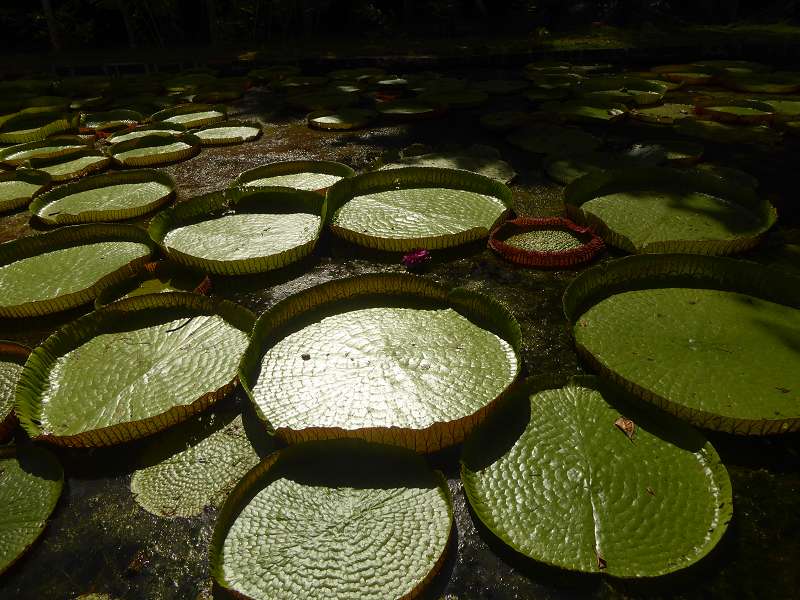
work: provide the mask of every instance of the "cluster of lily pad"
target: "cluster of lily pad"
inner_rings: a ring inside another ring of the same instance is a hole
[[[443,106],[476,106],[491,94],[524,93],[541,108],[507,139],[530,153],[556,154],[545,164],[565,182],[566,219],[512,221],[511,167],[478,151],[466,162],[479,172],[491,161],[494,176],[440,166],[447,157],[409,151],[390,167],[360,174],[331,160],[270,163],[240,174],[227,188],[168,207],[176,185],[165,173],[149,168],[86,177],[95,157],[123,166],[150,166],[193,156],[202,144],[255,139],[261,128],[224,120],[227,113],[203,73],[163,82],[165,88],[203,100],[157,110],[148,123],[131,110],[72,116],[30,127],[25,107],[0,125],[20,145],[0,150],[13,209],[28,205],[31,215],[56,229],[0,245],[0,317],[24,319],[94,303],[95,310],[67,324],[34,349],[0,343],[0,436],[8,436],[17,424],[35,442],[1,448],[0,499],[12,516],[0,533],[0,572],[8,568],[40,534],[60,495],[64,473],[45,445],[99,448],[183,427],[241,384],[262,424],[257,437],[276,441],[256,451],[239,414],[202,430],[194,443],[133,474],[130,490],[145,509],[161,516],[192,516],[209,504],[222,503],[210,548],[211,571],[218,584],[248,598],[300,597],[415,597],[439,570],[453,530],[453,504],[444,478],[422,456],[463,442],[460,477],[474,513],[499,539],[528,557],[566,569],[628,578],[661,576],[696,563],[720,541],[733,512],[731,482],[714,448],[693,425],[740,434],[761,435],[800,430],[798,350],[790,337],[800,329],[800,281],[791,274],[725,256],[756,246],[776,219],[775,209],[751,186],[723,173],[675,167],[702,154],[696,147],[661,142],[627,152],[625,166],[570,152],[600,147],[600,138],[563,122],[589,121],[607,128],[659,104],[680,85],[717,81],[733,88],[782,85],[793,78],[738,63],[679,66],[642,74],[604,75],[604,66],[529,65],[523,79],[471,83],[426,74],[400,77],[372,69],[338,71],[321,78],[278,65],[249,75],[301,110],[314,109],[308,125],[340,130],[367,97],[384,117],[441,114]],[[492,248],[527,267],[571,267],[595,257],[605,244],[635,255],[603,263],[578,275],[564,293],[563,307],[578,350],[599,376],[521,378],[522,331],[508,307],[488,296],[400,272],[340,279],[297,292],[260,315],[211,294],[213,280],[280,269],[312,253],[324,228],[348,243],[402,254],[450,248],[492,237]],[[97,140],[60,135],[76,126],[107,133],[103,155],[88,147]],[[706,102],[692,111],[692,121],[733,113]],[[158,211],[147,229],[116,222]],[[54,175],[47,161],[80,162]],[[79,179],[46,191],[54,180]]]

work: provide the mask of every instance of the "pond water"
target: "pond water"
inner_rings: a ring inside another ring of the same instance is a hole
[[[578,576],[548,568],[514,554],[482,527],[468,509],[458,476],[458,447],[429,456],[431,465],[445,472],[454,498],[456,530],[445,565],[424,594],[424,598],[490,599],[671,597],[686,598],[793,597],[800,586],[800,435],[749,439],[708,432],[728,469],[733,484],[735,516],[722,542],[710,556],[680,574],[650,582],[622,582],[603,577]],[[224,591],[212,589],[206,553],[217,511],[209,508],[195,518],[158,519],[138,506],[130,493],[130,476],[149,441],[144,440],[108,449],[55,451],[64,464],[66,480],[63,496],[42,538],[0,581],[0,598],[72,598],[95,591],[119,598],[193,598],[226,597]],[[193,159],[162,168],[176,179],[179,203],[201,193],[222,189],[241,172],[272,161],[298,159],[338,160],[361,172],[380,160],[391,163],[400,149],[417,142],[437,150],[483,144],[495,147],[518,174],[511,183],[514,211],[523,217],[563,215],[562,187],[546,178],[541,159],[505,143],[503,135],[487,132],[478,122],[486,107],[450,111],[444,118],[338,133],[308,129],[302,116],[279,108],[271,92],[258,87],[230,105],[235,118],[263,120],[266,132],[256,143],[204,149]],[[499,258],[481,242],[451,250],[436,252],[424,276],[450,287],[461,286],[485,292],[506,303],[521,324],[523,336],[522,358],[524,375],[555,374],[566,376],[586,371],[575,351],[561,304],[562,292],[579,271],[553,271],[519,268]],[[287,296],[317,284],[356,274],[405,271],[397,256],[364,250],[324,234],[312,256],[297,265],[256,277],[214,278],[214,294],[234,300],[259,314]],[[760,179],[762,193],[779,209],[781,227],[766,240],[768,245],[780,238],[797,240],[800,223],[796,180],[800,158],[799,137],[772,148],[746,144],[706,144],[705,159],[745,170]],[[84,308],[51,317],[20,321],[0,321],[0,337],[35,346],[61,325],[88,311]],[[34,233],[25,211],[0,216],[0,242]],[[619,147],[642,140],[634,125],[585,126],[596,134],[607,135]],[[247,398],[238,390],[212,410],[221,416],[247,409]],[[492,98],[491,110],[529,110],[525,98],[515,95]],[[488,79],[515,77],[520,72],[490,69],[474,72],[448,72],[448,76]],[[673,103],[713,90],[691,85],[672,94]],[[247,434],[258,438],[258,426],[251,424]],[[613,250],[601,260],[622,255]]]

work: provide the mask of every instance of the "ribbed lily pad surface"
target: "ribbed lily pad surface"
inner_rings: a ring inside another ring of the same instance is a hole
[[[313,191],[323,191],[343,178],[351,177],[356,173],[349,167],[340,163],[329,161],[286,161],[269,164],[246,171],[239,175],[232,185],[248,187],[289,187],[302,190]]]
[[[151,166],[184,160],[196,155],[200,150],[201,140],[192,134],[184,134],[178,137],[171,135],[156,134],[143,136],[114,144],[109,150],[113,159],[122,166]]]
[[[151,463],[134,472],[130,486],[136,502],[147,511],[160,517],[190,517],[200,514],[205,507],[219,505],[242,477],[260,462],[259,454],[248,439],[241,416],[229,417],[214,425],[212,416],[201,415],[199,419],[171,429],[153,438],[145,453],[144,462]]]
[[[252,123],[241,121],[227,121],[203,127],[192,132],[195,135],[201,140],[201,144],[205,146],[210,145],[223,145],[247,142],[257,139],[262,133],[261,127],[256,123]]]
[[[312,251],[320,232],[325,214],[325,200],[321,195],[288,188],[272,188],[256,189],[233,188],[228,190],[205,195],[160,214],[151,222],[150,235],[175,261],[187,266],[201,268],[208,272],[229,275],[260,272],[282,267],[307,255]]]
[[[42,191],[50,184],[51,178],[46,172],[29,169],[19,169],[13,172],[0,172],[0,212],[15,210],[28,204],[32,198]]]
[[[78,127],[79,117],[77,113],[71,115],[58,112],[36,112],[32,113],[22,113],[0,123],[0,144],[18,144],[39,141],[58,133],[65,132]]]
[[[33,352],[21,376],[17,393],[16,410],[21,425],[31,437],[67,446],[96,446],[110,445],[149,435],[175,424],[204,409],[232,389],[238,362],[247,344],[247,333],[255,317],[246,309],[225,301],[213,301],[201,295],[177,293],[140,296],[120,301],[80,318],[55,333]]]
[[[794,341],[800,331],[800,280],[786,272],[743,261],[684,255],[631,257],[586,272],[573,282],[564,296],[565,309],[573,327],[577,348],[596,367],[644,399],[700,426],[739,434],[762,435],[800,429],[800,352]]]
[[[315,438],[356,437],[430,451],[458,442],[515,379],[519,369],[517,323],[504,307],[482,296],[461,290],[450,293],[436,285],[412,276],[389,275],[354,278],[314,287],[279,304],[260,318],[242,366],[242,382],[268,426],[290,442]],[[491,330],[481,326],[487,319],[495,325]]]
[[[460,170],[423,167],[410,167],[369,173],[337,183],[328,193],[330,227],[336,235],[360,245],[381,250],[406,251],[421,247],[431,249],[452,247],[486,237],[490,230],[508,213],[511,193],[504,184],[480,175]]]
[[[0,340],[0,441],[4,440],[14,427],[16,420],[13,410],[17,383],[26,359],[30,352],[30,348],[13,342]]]
[[[211,546],[211,571],[218,584],[248,599],[267,600],[278,598],[302,600],[381,598],[396,599],[415,598],[440,567],[452,527],[452,507],[449,491],[441,473],[431,471],[424,461],[407,450],[347,440],[300,444],[273,454],[252,470],[230,495],[217,522]]]
[[[154,246],[144,231],[133,226],[115,225],[81,225],[9,242],[0,246],[0,316],[7,317],[35,316],[69,309],[93,300],[99,289],[123,277],[138,264],[146,262]]]
[[[47,520],[55,507],[61,494],[63,483],[63,471],[56,458],[46,450],[33,446],[25,447],[8,447],[0,448],[0,506],[4,507],[0,521],[0,573],[6,571],[36,540],[45,528]]]
[[[32,168],[46,172],[51,178],[53,182],[60,182],[78,178],[96,172],[106,169],[110,163],[110,158],[89,148],[65,155],[49,158],[32,158],[25,163]]]
[[[185,132],[185,127],[179,125],[162,123],[157,123],[153,125],[143,126],[130,131],[126,131],[115,134],[106,139],[109,143],[114,144],[147,136],[148,135],[155,135],[178,136]]]
[[[604,239],[611,244],[632,253],[683,252],[705,254],[729,254],[743,251],[755,245],[776,220],[775,209],[766,201],[758,197],[752,189],[739,187],[706,173],[662,168],[640,168],[594,173],[572,182],[565,191],[565,201],[569,214],[578,221],[597,228]]]
[[[30,212],[43,221],[52,224],[70,224],[129,219],[146,214],[154,210],[169,200],[174,192],[175,185],[170,176],[155,170],[139,170],[92,177],[59,187],[38,197],[29,207]]]
[[[197,104],[184,104],[160,111],[152,115],[151,120],[155,122],[162,122],[170,124],[180,125],[189,128],[199,127],[226,120],[226,110],[224,106],[219,105]]]
[[[11,167],[15,167],[32,158],[50,158],[75,152],[85,149],[87,145],[85,141],[76,136],[56,136],[45,140],[16,145],[0,150],[0,162]]]
[[[565,569],[603,573],[622,578],[655,577],[687,567],[704,557],[722,537],[732,514],[732,492],[728,475],[713,447],[693,428],[648,408],[625,401],[625,394],[592,377],[578,378],[563,388],[539,390],[529,385],[517,401],[491,417],[466,442],[462,458],[462,480],[470,504],[488,529],[516,550],[536,560]]]

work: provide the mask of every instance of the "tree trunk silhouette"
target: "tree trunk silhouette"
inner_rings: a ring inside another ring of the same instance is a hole
[[[55,17],[50,0],[41,0],[41,4],[46,18],[51,44],[54,51],[61,51],[62,47],[60,35]]]

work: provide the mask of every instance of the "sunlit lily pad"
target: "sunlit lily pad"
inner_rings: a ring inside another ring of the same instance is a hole
[[[25,206],[35,197],[49,187],[52,179],[47,172],[28,169],[18,169],[12,172],[0,172],[0,213],[17,209]]]
[[[13,410],[18,379],[27,358],[31,351],[29,347],[10,341],[0,340],[0,443],[5,440],[16,424],[16,418]]]
[[[121,280],[102,288],[95,299],[95,308],[99,309],[115,301],[147,294],[153,294],[175,292],[189,292],[205,294],[211,291],[213,285],[210,278],[206,275],[185,269],[169,261],[157,261],[145,263],[127,277]]]
[[[262,130],[258,123],[250,122],[229,120],[224,122],[205,126],[191,132],[200,139],[203,146],[224,145],[240,143],[252,141],[261,136]]]
[[[95,130],[113,131],[133,126],[141,123],[144,119],[143,115],[135,111],[123,109],[118,109],[96,113],[89,113],[82,115],[81,120],[82,127]]]
[[[115,162],[125,167],[142,167],[160,165],[184,160],[192,157],[199,153],[201,144],[201,139],[191,134],[183,134],[177,137],[171,135],[151,134],[115,144],[108,150]]]
[[[51,178],[53,182],[60,182],[78,178],[104,170],[110,165],[110,158],[100,152],[88,148],[73,153],[51,158],[31,158],[24,163],[31,168],[46,172]]]
[[[151,120],[155,122],[162,122],[184,126],[188,129],[208,125],[226,120],[227,111],[226,107],[222,105],[196,104],[181,104],[155,113],[151,116]]]
[[[605,247],[602,240],[590,230],[561,217],[539,218],[535,219],[522,217],[504,223],[492,232],[489,241],[489,247],[509,261],[529,267],[568,268],[590,261]]]
[[[284,161],[272,163],[243,172],[237,177],[231,186],[256,187],[289,187],[302,190],[322,192],[341,179],[353,176],[356,172],[345,164],[331,161]]]
[[[79,113],[72,114],[59,112],[36,112],[32,113],[22,113],[6,120],[0,124],[0,144],[18,144],[43,140],[53,135],[72,130],[77,130],[79,119]]]
[[[110,144],[114,144],[150,135],[167,135],[178,136],[187,130],[181,125],[160,122],[152,125],[140,126],[130,130],[126,130],[113,134],[106,139]]]
[[[111,445],[146,436],[169,427],[203,410],[233,389],[237,364],[247,344],[247,334],[253,325],[254,315],[240,306],[221,300],[214,301],[200,294],[176,293],[139,296],[120,301],[78,319],[59,330],[33,351],[20,377],[15,409],[21,425],[32,438],[67,446],[87,447]]]
[[[45,140],[16,145],[0,150],[0,162],[11,167],[18,167],[27,160],[33,158],[52,158],[69,154],[86,149],[87,144],[82,138],[75,136],[55,136]]]
[[[323,110],[315,111],[307,115],[306,119],[308,126],[316,129],[329,130],[345,130],[362,128],[368,125],[377,118],[377,114],[374,110],[354,108],[343,108],[336,110]]]

